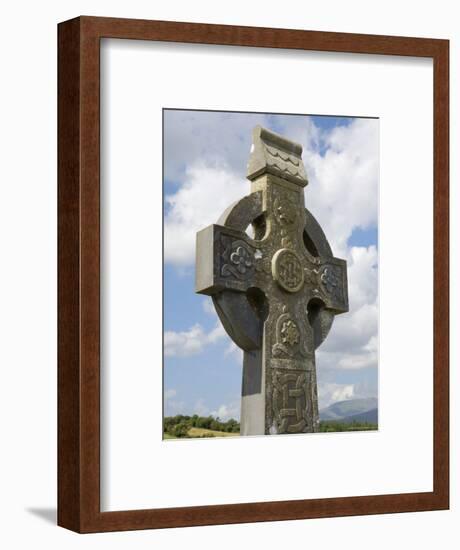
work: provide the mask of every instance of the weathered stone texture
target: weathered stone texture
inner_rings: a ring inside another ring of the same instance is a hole
[[[310,212],[305,208],[303,187],[308,183],[301,157],[302,146],[260,127],[256,127],[253,134],[253,144],[248,165],[248,178],[251,182],[251,193],[227,209],[217,223],[197,233],[196,266],[196,292],[211,295],[217,312],[227,332],[235,343],[244,350],[241,422],[241,435],[313,432],[318,430],[319,422],[315,358],[315,350],[326,338],[336,314],[348,311],[347,276],[346,261],[334,257],[323,231]],[[245,229],[251,224],[255,238],[248,237]]]

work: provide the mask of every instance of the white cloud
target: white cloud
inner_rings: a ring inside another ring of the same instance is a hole
[[[213,328],[207,336],[207,342],[212,344],[216,342],[222,338],[226,336],[226,334],[225,330],[220,322],[219,322],[214,329]]]
[[[369,247],[353,247],[348,255],[349,305],[350,309],[348,313],[336,316],[331,332],[326,340],[317,353],[317,363],[319,368],[334,369],[359,369],[377,366],[378,356],[378,283],[378,275],[377,268],[378,254],[374,245]]]
[[[202,328],[199,324],[197,324],[187,331],[178,332],[170,331],[165,331],[164,336],[164,352],[165,356],[188,356],[200,353],[203,347],[206,336]]]
[[[377,367],[378,356],[377,351],[367,352],[367,346],[365,346],[360,353],[342,353],[339,359],[337,364],[338,368],[351,369],[360,369],[364,368]]]
[[[216,342],[226,335],[225,331],[222,325],[219,323],[208,333],[205,332],[200,324],[195,324],[187,331],[176,332],[174,331],[165,331],[164,336],[164,353],[166,357],[185,357],[199,354],[203,351],[205,347]]]
[[[217,416],[220,420],[225,421],[231,418],[238,419],[240,418],[240,401],[236,401],[229,404],[223,404],[216,410],[211,412],[211,415],[217,418]]]
[[[233,418],[239,421],[240,415],[240,408],[241,402],[239,397],[226,404],[222,404],[214,410],[209,406],[207,404],[205,399],[200,398],[195,401],[193,405],[187,404],[181,401],[171,399],[177,395],[173,389],[174,395],[171,397],[167,397],[165,391],[165,416],[173,416],[179,414],[189,415],[191,416],[195,414],[205,417],[210,415],[223,421]]]
[[[323,157],[317,147],[305,138],[307,145],[304,149],[303,157],[310,184],[306,188],[306,204],[323,228],[335,254],[339,256],[347,256],[347,241],[355,228],[365,229],[377,225],[378,211],[379,149],[379,121],[371,119],[355,119],[350,125],[336,128],[329,132],[321,132],[321,146],[327,149]]]
[[[243,361],[243,350],[236,345],[233,341],[230,341],[224,352],[225,357],[226,356],[233,356],[237,359],[238,363],[238,364],[242,365]]]
[[[319,408],[322,409],[336,402],[347,400],[351,399],[355,397],[355,386],[351,384],[322,383],[318,385],[318,392]]]
[[[184,181],[184,171],[199,159],[207,165],[213,167],[225,164],[231,172],[244,180],[247,162],[251,144],[253,128],[258,124],[269,126],[268,116],[261,114],[257,114],[195,111],[165,110],[164,139],[165,179],[169,181]]]
[[[192,265],[195,260],[195,244],[197,231],[217,221],[224,210],[232,203],[246,195],[250,192],[249,182],[243,178],[236,176],[224,166],[216,167],[207,166],[200,161],[187,169],[184,183],[177,192],[166,196],[166,202],[169,207],[165,220],[164,229],[164,243],[165,261],[177,265]]]
[[[372,245],[368,247],[352,247],[347,255],[348,278],[350,309],[356,310],[363,305],[375,303],[378,295],[378,252],[376,247]]]
[[[208,411],[210,411],[209,407],[206,406],[205,401],[201,398],[195,402],[195,403],[192,414],[196,414],[199,416],[207,416],[211,413]]]
[[[164,416],[172,416],[183,413],[184,407],[185,407],[185,403],[176,399],[177,393],[176,389],[171,388],[164,391]]]

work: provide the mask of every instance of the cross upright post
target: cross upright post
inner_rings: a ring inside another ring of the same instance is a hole
[[[244,351],[241,414],[241,435],[316,432],[319,428],[315,349],[326,339],[336,314],[348,311],[347,275],[346,261],[333,257],[330,246],[319,224],[305,207],[304,188],[308,182],[301,156],[302,146],[257,125],[254,131],[247,176],[251,183],[251,193],[227,209],[216,223],[198,232],[196,252],[196,292],[211,295],[219,318],[230,337]],[[252,225],[252,238],[245,232]]]

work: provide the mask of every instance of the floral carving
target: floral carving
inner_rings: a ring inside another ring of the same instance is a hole
[[[247,269],[253,266],[252,257],[246,249],[240,246],[230,255],[230,261],[235,265],[237,270],[242,274],[246,273]]]
[[[241,239],[232,242],[223,236],[225,240],[225,248],[222,256],[223,262],[221,270],[221,275],[225,277],[232,276],[240,280],[244,280],[251,276],[254,270],[255,259],[253,250]]]
[[[288,320],[283,323],[281,330],[282,342],[291,346],[296,345],[299,341],[299,331],[296,324],[292,320]]]
[[[286,306],[283,306],[282,311],[276,321],[273,332],[274,339],[275,341],[272,347],[272,351],[273,357],[282,358],[293,358],[300,355],[304,356],[304,341],[303,343],[304,336],[302,330],[299,325],[299,320],[292,315]]]

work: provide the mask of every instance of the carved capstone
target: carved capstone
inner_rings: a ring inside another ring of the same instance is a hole
[[[211,225],[197,234],[196,261],[196,292],[212,296],[214,305],[224,328],[235,343],[244,350],[241,419],[241,435],[316,432],[319,427],[315,350],[328,335],[335,315],[348,311],[347,272],[346,261],[334,257],[322,229],[305,206],[303,189],[308,183],[301,156],[302,146],[259,126],[253,131],[253,143],[248,165],[248,178],[251,182],[251,193],[227,209],[215,225]],[[245,231],[252,224],[254,238],[249,237]]]

